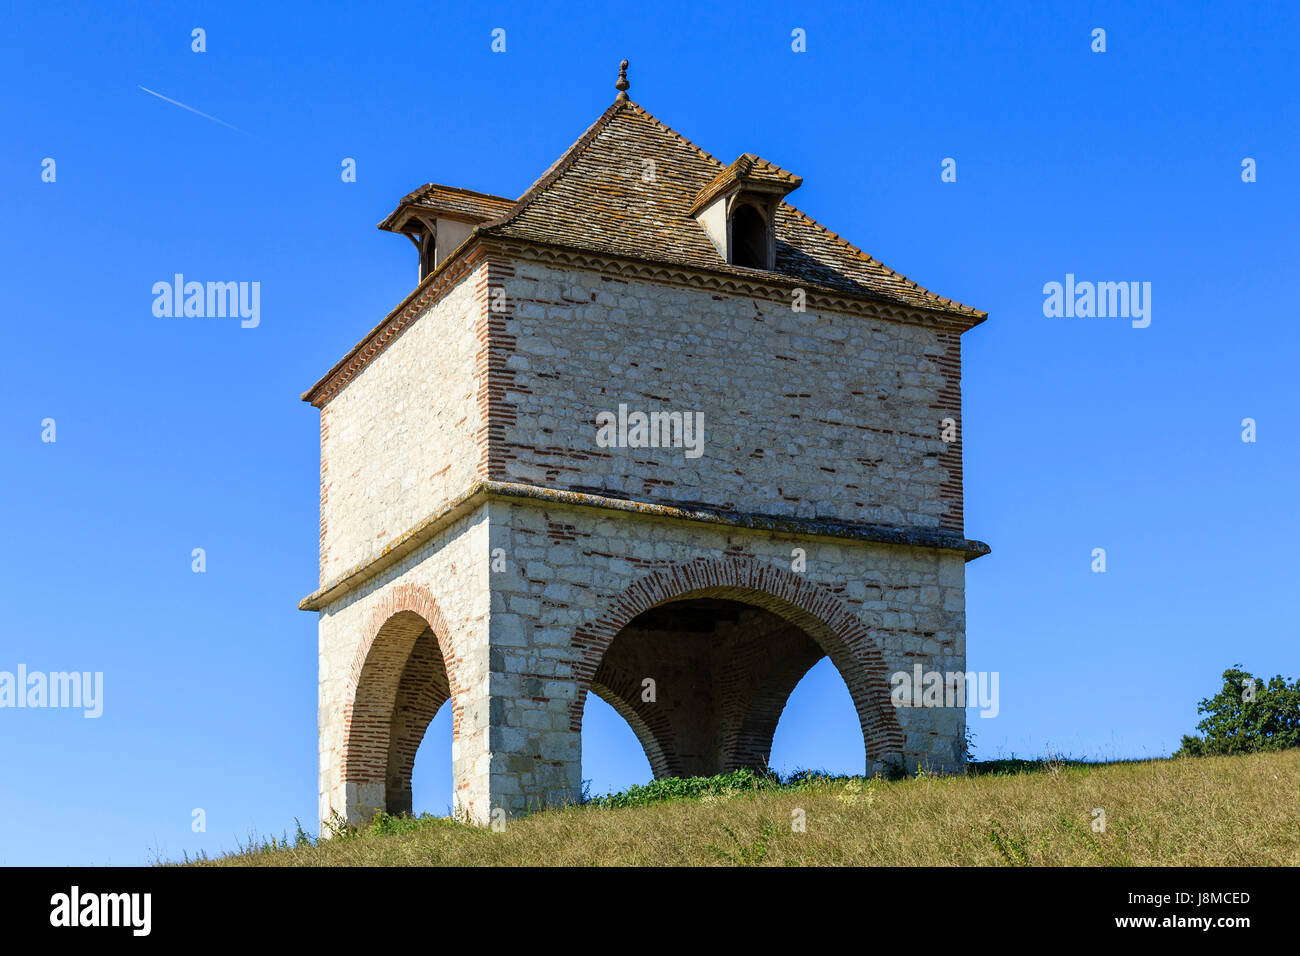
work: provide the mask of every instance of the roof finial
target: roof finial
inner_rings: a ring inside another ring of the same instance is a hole
[[[627,76],[628,60],[625,59],[620,62],[619,77],[615,85],[619,92],[615,101],[628,101],[627,91],[630,86]]]

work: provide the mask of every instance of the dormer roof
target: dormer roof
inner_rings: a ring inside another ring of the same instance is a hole
[[[400,201],[396,209],[377,225],[379,229],[401,233],[405,225],[412,217],[421,214],[431,218],[449,218],[478,224],[497,218],[514,206],[515,200],[461,188],[428,183],[410,193]]]
[[[715,176],[696,196],[689,211],[693,217],[717,197],[734,189],[769,194],[782,198],[802,183],[802,178],[751,153],[746,153],[739,157]]]

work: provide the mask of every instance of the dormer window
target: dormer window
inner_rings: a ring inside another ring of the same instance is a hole
[[[437,264],[436,223],[431,224],[424,221],[417,220],[418,224],[424,228],[417,228],[408,235],[416,245],[419,256],[419,269],[418,276],[420,280],[433,271]]]
[[[469,234],[474,224],[451,218],[421,214],[409,217],[401,230],[415,245],[419,254],[419,281],[434,271]]]
[[[752,154],[744,154],[724,170],[699,192],[690,210],[728,264],[749,268],[771,270],[775,268],[775,221],[777,208],[785,195],[801,185],[802,179]]]
[[[742,203],[733,212],[730,223],[729,256],[730,264],[754,268],[771,269],[774,257],[768,253],[770,241],[768,222],[752,203]]]
[[[514,206],[514,201],[458,188],[428,184],[404,198],[396,210],[380,224],[380,228],[408,236],[418,251],[418,279],[422,280],[436,269],[469,237],[475,226],[497,218]]]

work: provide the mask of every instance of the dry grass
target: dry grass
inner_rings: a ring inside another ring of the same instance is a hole
[[[443,820],[424,819],[405,833],[349,835],[294,849],[262,849],[203,862],[216,865],[345,866],[374,865],[733,865],[1177,865],[1300,865],[1300,750],[1277,753],[1080,766],[1055,763],[1039,771],[1014,774],[902,780],[822,780],[794,789],[675,801],[620,810],[580,807],[536,813],[497,832]],[[1105,832],[1093,832],[1093,808],[1105,810]],[[795,810],[805,811],[806,832],[792,832]]]

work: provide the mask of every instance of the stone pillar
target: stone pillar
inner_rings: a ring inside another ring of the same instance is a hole
[[[516,651],[502,651],[502,671],[493,673],[492,682],[489,771],[488,785],[492,810],[501,809],[510,817],[552,806],[576,803],[581,797],[581,735],[569,728],[568,707],[576,691],[575,683],[516,671],[525,656]]]

